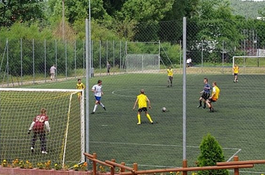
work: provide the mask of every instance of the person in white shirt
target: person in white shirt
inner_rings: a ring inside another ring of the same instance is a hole
[[[105,111],[106,109],[102,102],[101,101],[101,96],[103,95],[102,86],[102,80],[98,80],[98,84],[94,85],[92,88],[92,92],[94,92],[95,99],[96,99],[93,111],[91,114],[94,114],[96,110],[98,105],[102,106]]]
[[[53,65],[50,69],[50,74],[51,78],[50,76],[51,80],[51,81],[55,79],[55,75],[56,67]]]
[[[193,59],[189,58],[187,60],[187,66],[190,67],[192,66],[192,60]]]

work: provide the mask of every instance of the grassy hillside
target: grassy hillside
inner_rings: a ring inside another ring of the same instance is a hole
[[[256,18],[261,15],[259,15],[258,11],[264,9],[265,7],[265,1],[255,1],[257,2],[251,1],[253,2],[249,1],[235,0],[230,0],[231,4],[231,6],[235,15],[237,15],[244,16],[248,18]]]

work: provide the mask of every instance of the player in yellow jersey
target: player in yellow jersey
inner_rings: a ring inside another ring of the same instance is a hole
[[[167,87],[171,86],[172,88],[173,75],[173,71],[171,67],[168,67],[167,71],[168,79],[168,86]]]
[[[85,89],[85,85],[81,82],[81,79],[78,79],[78,83],[76,85],[76,89]],[[80,91],[77,95],[78,95],[78,97],[79,101],[80,101],[82,94]]]
[[[235,64],[233,68],[234,78],[234,83],[238,82],[238,78],[239,68],[237,64]]]
[[[216,82],[213,82],[212,84],[213,88],[212,89],[212,93],[210,97],[208,98],[206,102],[210,110],[210,112],[214,112],[213,105],[212,107],[212,102],[216,102],[218,100],[220,91],[219,87],[218,87]]]
[[[151,108],[151,103],[147,96],[145,95],[144,90],[145,89],[141,89],[140,92],[140,93],[137,97],[133,107],[134,110],[138,102],[138,114],[137,112],[138,123],[136,124],[140,125],[141,123],[141,116],[140,116],[142,111],[144,111],[146,116],[152,125],[153,123],[153,121],[147,110],[147,104],[150,110]]]

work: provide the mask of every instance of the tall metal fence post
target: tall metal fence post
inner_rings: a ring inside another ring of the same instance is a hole
[[[222,72],[224,75],[224,66],[225,52],[225,43],[223,39],[222,46]]]
[[[119,58],[120,62],[119,69],[120,73],[122,70],[121,71],[122,65],[122,57],[121,48],[122,48],[121,44],[122,44],[120,40],[119,44],[120,42],[119,49]]]
[[[33,84],[35,84],[35,51],[34,53],[35,50],[34,45],[35,47],[34,42],[34,38],[32,41],[32,67],[33,71],[32,69],[33,75]]]
[[[187,160],[186,159],[186,104],[187,106],[186,101],[186,34],[187,30],[186,25],[186,17],[183,17],[183,161]]]
[[[204,52],[203,54],[204,48],[204,40],[202,40],[201,43],[201,72],[203,72],[204,60]]]
[[[115,68],[115,41],[113,40],[112,44],[113,42],[113,68]],[[113,73],[114,75],[114,72]]]
[[[46,84],[47,74],[46,72],[47,68],[47,54],[46,47],[47,49],[46,44],[46,38],[44,41],[44,74],[45,82]]]
[[[86,75],[86,68],[85,70],[86,64],[86,48],[85,41],[83,41],[83,57],[82,64],[83,68],[82,66],[83,73],[83,77],[87,76]]]
[[[102,62],[102,52],[101,54],[102,50],[102,43],[100,39],[99,44],[99,62],[100,76],[101,76]]]
[[[74,75],[76,79],[77,75],[77,70],[76,72],[77,68],[77,50],[76,41],[75,39],[74,48],[74,65],[75,63],[74,73],[76,75]]]
[[[68,67],[67,60],[68,62],[67,54],[68,56],[67,51],[67,41],[64,41],[64,44],[65,48],[64,46],[65,56],[65,76],[67,81],[68,72],[67,71]]]
[[[21,37],[20,39],[20,65],[21,63],[20,67],[21,65],[20,70],[20,80],[21,78],[20,82],[21,80],[21,85],[23,85],[23,47],[22,46],[23,42]]]
[[[7,48],[7,62],[6,69],[7,81],[7,85],[9,88],[9,41],[7,38],[6,42]]]
[[[55,40],[55,61],[56,69],[55,73],[56,77],[55,75],[56,82],[57,81],[58,71],[57,58],[58,60],[57,56],[58,58],[57,45],[57,40]]]

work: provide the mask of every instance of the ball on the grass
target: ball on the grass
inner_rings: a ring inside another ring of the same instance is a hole
[[[166,107],[163,107],[162,110],[162,112],[166,112]]]

